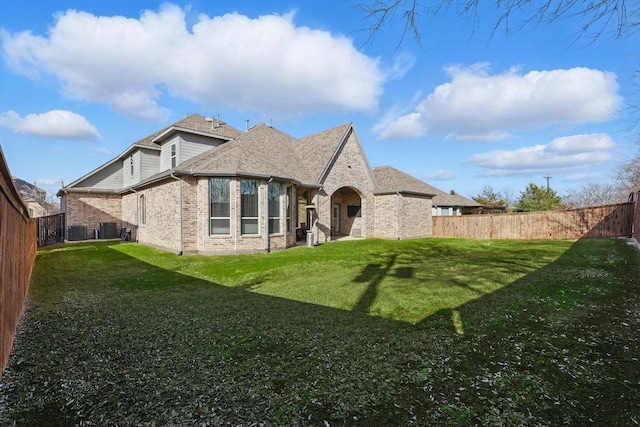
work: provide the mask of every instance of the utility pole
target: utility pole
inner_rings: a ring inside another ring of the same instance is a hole
[[[552,177],[550,176],[545,176],[544,178],[546,179],[547,185],[546,183],[547,191],[551,190],[550,189],[550,187],[549,182]]]

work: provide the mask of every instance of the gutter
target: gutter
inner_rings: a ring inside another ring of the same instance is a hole
[[[184,235],[183,212],[183,185],[184,181],[172,173],[171,172],[170,177],[180,182],[180,202],[179,206],[180,212],[180,252],[177,254],[181,256],[184,254]]]

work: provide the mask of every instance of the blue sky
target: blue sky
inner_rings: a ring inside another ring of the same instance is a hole
[[[627,104],[640,104],[631,76],[638,69],[639,37],[615,40],[607,32],[596,40],[575,37],[584,22],[578,17],[566,17],[552,24],[524,25],[513,15],[508,33],[504,25],[491,35],[499,15],[491,6],[478,11],[478,20],[449,9],[432,18],[423,13],[421,45],[409,37],[399,46],[400,22],[384,27],[369,44],[368,22],[353,1],[130,1],[0,1],[0,143],[13,175],[53,192],[122,153],[133,142],[192,113],[218,117],[238,129],[265,122],[297,138],[352,121],[372,167],[391,165],[446,191],[452,190],[471,198],[488,186],[515,200],[530,182],[546,186],[546,175],[560,196],[587,183],[611,183],[617,165],[634,152],[637,135]]]

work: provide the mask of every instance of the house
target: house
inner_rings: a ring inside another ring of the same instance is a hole
[[[433,187],[391,167],[370,168],[354,126],[350,123],[301,138],[295,138],[263,123],[242,132],[221,121],[193,114],[134,143],[117,157],[61,189],[58,193],[68,226],[68,239],[126,237],[144,244],[179,253],[224,254],[289,248],[302,239],[318,245],[342,237],[402,239],[431,236]]]
[[[46,206],[46,191],[36,186],[16,177],[11,177],[21,198],[27,207],[30,217],[35,218],[48,215],[48,211]]]
[[[446,193],[434,187],[433,191],[435,195],[433,199],[433,209],[432,207],[433,216],[455,216],[481,213],[482,206],[476,202],[461,195],[457,194],[452,194]]]

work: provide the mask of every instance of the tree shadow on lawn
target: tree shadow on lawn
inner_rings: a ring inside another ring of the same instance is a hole
[[[64,425],[85,423],[121,425],[219,425],[260,423],[314,425],[401,425],[410,423],[464,425],[511,419],[521,425],[608,420],[629,421],[629,414],[638,408],[628,397],[638,390],[637,381],[620,388],[620,367],[603,363],[601,350],[627,361],[630,343],[602,340],[599,320],[590,310],[570,310],[557,306],[551,296],[560,283],[550,280],[573,258],[569,252],[586,250],[577,243],[557,261],[508,286],[455,308],[464,323],[464,335],[452,332],[452,310],[442,310],[415,325],[362,314],[369,310],[383,276],[410,277],[414,274],[391,257],[384,263],[367,266],[355,280],[370,284],[353,312],[248,292],[162,269],[110,248],[112,261],[106,268],[132,272],[127,279],[97,290],[89,283],[62,298],[66,301],[50,310],[35,306],[26,311],[0,394],[0,418],[19,425]],[[90,274],[101,274],[89,265],[76,265]],[[577,283],[569,282],[577,296],[581,292]],[[144,283],[154,280],[152,291]]]

